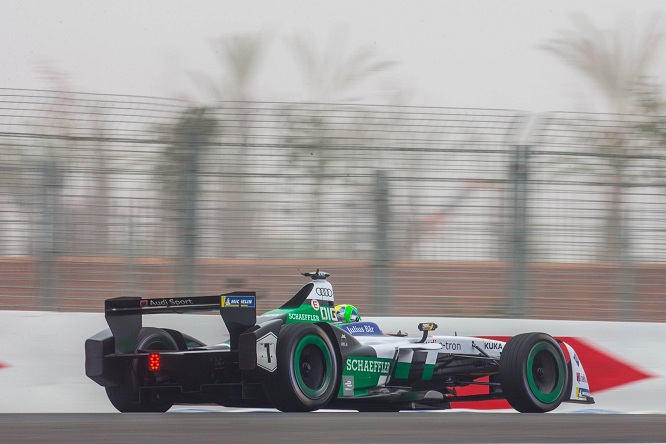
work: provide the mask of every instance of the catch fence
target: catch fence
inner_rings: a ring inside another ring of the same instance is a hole
[[[240,289],[258,291],[259,310],[279,307],[305,282],[297,273],[319,267],[331,273],[338,303],[353,303],[366,315],[404,315],[518,317],[570,319],[665,321],[666,213],[663,117],[553,113],[534,116],[514,111],[420,107],[249,102],[224,102],[201,108],[179,100],[0,89],[0,309],[101,311],[103,299],[118,296],[169,297],[179,295],[212,294]]]

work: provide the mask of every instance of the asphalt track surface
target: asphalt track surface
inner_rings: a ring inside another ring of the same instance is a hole
[[[287,443],[432,443],[453,442],[457,443],[586,442],[666,442],[666,415],[582,414],[534,414],[442,412],[358,413],[343,412],[286,413],[272,412],[230,413],[211,412],[203,413],[170,413],[163,414],[0,414],[0,442],[5,443],[184,443]]]

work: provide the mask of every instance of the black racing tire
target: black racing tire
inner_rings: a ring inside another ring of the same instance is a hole
[[[524,333],[510,339],[503,348],[500,360],[499,369],[500,380],[503,393],[511,406],[517,411],[525,413],[542,413],[550,411],[558,407],[566,396],[570,377],[564,354],[558,343],[551,336],[544,333]]]
[[[119,411],[125,413],[150,412],[165,412],[172,407],[173,402],[167,399],[146,399],[141,396],[140,390],[143,384],[143,375],[145,371],[141,364],[136,361],[127,365],[122,385],[106,387],[106,393],[112,405]],[[135,352],[142,351],[169,351],[178,350],[177,342],[164,330],[157,328],[143,327],[138,336],[135,347]]]
[[[311,411],[323,408],[337,395],[339,366],[336,350],[331,340],[321,328],[313,324],[301,323],[283,325],[277,343],[277,373],[275,378],[264,384],[266,395],[276,408],[285,412],[298,412]]]

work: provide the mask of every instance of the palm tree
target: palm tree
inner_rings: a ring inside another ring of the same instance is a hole
[[[256,229],[257,209],[252,201],[254,195],[252,186],[248,179],[249,166],[247,159],[250,155],[250,139],[253,114],[252,108],[247,102],[251,96],[251,90],[266,48],[267,37],[262,34],[241,34],[210,40],[211,48],[216,55],[222,70],[221,74],[213,76],[201,73],[191,73],[201,92],[205,94],[207,101],[217,102],[216,106],[234,128],[233,134],[226,135],[219,152],[210,154],[220,156],[213,172],[219,180],[214,191],[215,197],[212,201],[224,204],[216,210],[218,215],[215,219],[219,224],[217,228],[221,245],[217,247],[218,251],[235,256],[253,252],[261,243]]]
[[[606,138],[604,142],[594,143],[601,151],[591,154],[597,157],[597,173],[606,176],[609,197],[605,220],[603,245],[600,251],[601,260],[615,262],[618,268],[617,283],[620,305],[629,307],[633,292],[633,274],[630,257],[630,249],[624,198],[632,164],[631,145],[626,134],[631,126],[624,115],[636,111],[634,96],[636,89],[646,77],[651,66],[656,60],[663,42],[664,34],[659,17],[651,19],[638,35],[632,33],[633,26],[626,27],[624,31],[599,29],[586,17],[578,15],[572,17],[574,28],[547,43],[543,48],[569,65],[593,84],[604,97],[611,112],[618,114],[620,125],[610,134],[606,131],[598,137]]]
[[[297,129],[292,135],[294,148],[288,155],[292,163],[299,164],[311,177],[313,210],[310,215],[309,226],[310,238],[314,240],[313,251],[322,251],[317,245],[320,238],[315,233],[323,228],[324,219],[322,215],[323,195],[331,191],[337,176],[335,170],[345,169],[344,160],[346,156],[336,153],[336,146],[344,136],[343,131],[349,133],[352,125],[357,140],[368,123],[366,115],[363,119],[356,119],[342,128],[338,125],[333,125],[332,119],[327,111],[331,106],[316,104],[345,103],[357,102],[363,99],[364,95],[358,95],[358,88],[371,79],[376,79],[379,73],[388,70],[397,63],[380,57],[372,47],[366,46],[348,50],[346,39],[339,36],[331,36],[325,49],[319,49],[307,35],[291,38],[290,43],[302,72],[309,100],[316,103],[307,107],[306,111],[307,117],[298,117]],[[370,139],[363,137],[365,145],[371,144]],[[347,183],[352,186],[361,184]]]
[[[167,137],[163,154],[164,163],[155,174],[162,178],[169,178],[163,182],[162,196],[167,202],[175,223],[178,242],[178,289],[180,296],[196,293],[196,263],[198,242],[199,238],[198,233],[197,214],[200,198],[200,180],[203,154],[209,150],[217,124],[216,120],[207,114],[208,110],[202,107],[191,107],[184,110],[176,123],[170,128],[165,128],[164,133]]]
[[[607,30],[597,28],[586,16],[575,15],[571,17],[575,29],[563,33],[543,46],[544,49],[559,58],[585,77],[599,90],[608,102],[610,112],[622,114],[632,111],[632,99],[634,90],[645,78],[651,66],[657,59],[663,42],[664,34],[660,17],[652,18],[642,30],[642,35],[632,35],[633,26],[628,26],[624,32],[619,29]]]
[[[266,48],[266,37],[262,34],[240,34],[210,40],[211,50],[216,54],[218,62],[222,69],[222,74],[214,76],[198,72],[190,73],[201,92],[206,95],[205,101],[243,101],[248,100],[254,79],[257,73]]]
[[[388,196],[389,192],[389,180],[382,170],[380,159],[374,159],[376,182],[363,184],[363,180],[346,174],[353,161],[349,155],[350,144],[361,143],[366,149],[372,145],[372,135],[364,134],[371,125],[372,113],[359,114],[338,106],[331,112],[330,105],[315,105],[306,109],[306,116],[299,117],[301,134],[293,133],[295,145],[290,156],[305,168],[306,174],[310,176],[311,192],[309,222],[310,239],[315,257],[328,249],[320,247],[321,233],[336,233],[335,229],[328,230],[329,214],[354,212],[356,195],[346,190],[357,190],[372,189],[375,194],[374,221],[375,229],[373,262],[375,277],[374,292],[378,307],[384,306],[378,301],[390,299],[390,249],[388,242],[390,219]],[[326,48],[322,50],[314,45],[312,39],[301,36],[290,41],[303,75],[311,101],[321,104],[358,102],[368,96],[366,90],[359,96],[359,89],[370,80],[378,80],[378,75],[394,66],[395,62],[382,59],[371,46],[359,47],[348,50],[347,39],[332,35]],[[333,213],[324,207],[327,200],[338,202]],[[347,232],[347,243],[353,245],[355,229]],[[342,125],[339,116],[349,114]]]
[[[377,79],[378,74],[393,67],[395,62],[382,59],[371,46],[363,46],[348,51],[347,40],[338,36],[331,36],[326,48],[322,50],[313,44],[313,39],[302,36],[291,38],[290,42],[301,69],[305,83],[309,88],[309,99],[315,102],[322,103],[338,102],[343,103],[353,103],[368,97],[358,95],[355,89],[368,80]]]

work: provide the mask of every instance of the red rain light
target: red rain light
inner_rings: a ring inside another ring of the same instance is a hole
[[[160,369],[161,363],[160,359],[160,355],[156,353],[151,353],[149,356],[149,369],[152,371],[157,371]]]

